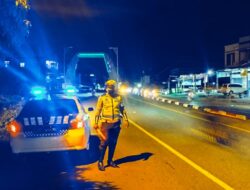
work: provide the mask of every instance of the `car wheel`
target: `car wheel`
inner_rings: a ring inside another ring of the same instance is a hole
[[[230,97],[233,93],[233,91],[230,91],[228,94]]]

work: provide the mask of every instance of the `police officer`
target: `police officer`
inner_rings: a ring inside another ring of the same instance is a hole
[[[100,145],[99,147],[100,151],[100,155],[98,163],[98,168],[101,172],[105,170],[104,164],[103,166],[103,161],[107,147],[108,147],[108,158],[107,165],[113,167],[118,167],[113,160],[113,158],[117,142],[118,137],[120,132],[120,128],[122,117],[126,121],[128,126],[128,119],[122,101],[122,97],[117,94],[115,86],[116,86],[116,81],[112,80],[108,80],[105,84],[106,88],[106,93],[99,97],[96,108],[95,123],[94,127],[97,131],[98,135],[100,139]]]

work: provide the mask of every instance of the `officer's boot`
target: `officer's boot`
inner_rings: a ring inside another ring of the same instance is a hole
[[[110,143],[109,145],[108,160],[108,166],[115,167],[113,168],[118,168],[119,166],[113,161],[113,157],[116,145],[116,143]]]
[[[100,155],[98,163],[98,169],[101,171],[105,171],[105,167],[103,163],[103,161],[105,153],[107,146],[102,147],[101,145],[100,150]]]
[[[98,161],[98,169],[101,171],[105,171],[105,165],[104,167],[103,162]]]

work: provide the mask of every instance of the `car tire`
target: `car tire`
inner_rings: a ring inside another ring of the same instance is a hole
[[[228,94],[228,96],[231,96],[233,93],[233,91],[230,91]]]

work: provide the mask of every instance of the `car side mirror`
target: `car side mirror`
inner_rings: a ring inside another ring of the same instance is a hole
[[[88,110],[88,112],[90,112],[94,111],[94,108],[93,107],[89,107]]]

